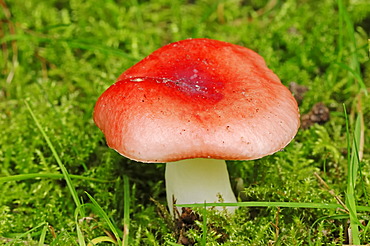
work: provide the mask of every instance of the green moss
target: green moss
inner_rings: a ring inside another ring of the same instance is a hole
[[[103,135],[92,122],[92,111],[97,98],[126,69],[163,45],[180,39],[204,37],[222,40],[248,47],[261,54],[286,86],[293,81],[310,88],[300,106],[301,114],[307,113],[316,102],[323,102],[331,109],[331,119],[326,124],[299,131],[295,139],[285,150],[260,160],[244,162],[229,162],[231,180],[242,181],[245,189],[239,189],[241,198],[245,201],[336,203],[335,199],[313,174],[317,172],[344,202],[347,183],[347,144],[343,103],[348,107],[350,132],[354,132],[354,123],[358,112],[367,120],[370,116],[370,100],[364,93],[364,87],[370,88],[370,69],[367,35],[370,4],[366,1],[345,1],[343,12],[340,7],[341,1],[320,0],[310,1],[213,1],[209,0],[191,1],[184,0],[134,1],[66,1],[12,0],[2,7],[0,68],[2,78],[0,93],[0,241],[11,245],[38,244],[43,227],[37,227],[44,222],[51,226],[46,235],[45,243],[52,245],[78,245],[78,239],[75,215],[75,204],[64,179],[36,178],[19,181],[1,181],[1,177],[33,173],[60,173],[60,169],[42,135],[37,128],[23,101],[27,100],[70,174],[112,181],[104,183],[78,179],[72,181],[82,204],[91,203],[84,191],[92,195],[121,232],[124,213],[123,175],[130,178],[130,244],[135,245],[159,245],[178,242],[172,226],[157,214],[157,205],[151,201],[150,197],[165,205],[164,166],[135,163],[124,158],[107,147]],[[226,235],[225,245],[307,245],[339,245],[348,243],[346,236],[347,221],[344,212],[325,209],[285,208],[240,208],[234,216],[227,218],[210,213],[207,218],[208,232],[207,241],[210,246],[220,244],[220,237]],[[370,121],[364,120],[364,149],[355,197],[358,205],[369,206],[369,177]],[[77,220],[86,241],[106,235],[109,230],[106,221],[92,209],[85,207],[85,218],[78,216]],[[369,216],[360,211],[357,217],[365,222],[359,238],[363,244],[370,242]],[[188,237],[200,243],[204,237],[200,228],[188,231]],[[210,229],[222,227],[222,233]]]

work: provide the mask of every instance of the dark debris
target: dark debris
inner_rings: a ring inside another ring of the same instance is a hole
[[[308,90],[308,88],[306,86],[300,85],[295,82],[290,82],[289,87],[289,89],[292,93],[298,104],[302,104],[301,103],[304,97],[304,95]]]
[[[330,113],[329,109],[324,103],[320,102],[314,105],[309,113],[302,115],[301,120],[301,128],[303,129],[307,129],[313,125],[317,123],[319,124],[323,124],[330,120]]]

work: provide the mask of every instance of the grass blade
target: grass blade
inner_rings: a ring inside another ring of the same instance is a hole
[[[46,234],[48,227],[48,225],[47,222],[44,226],[42,231],[40,237],[38,244],[38,246],[43,246],[45,241]]]
[[[83,211],[81,207],[85,205],[80,205],[82,206],[78,206],[75,210],[75,220],[77,236],[78,242],[80,246],[86,246],[86,245],[83,234],[79,225],[78,214],[81,212],[79,211]]]
[[[360,245],[359,232],[358,226],[362,225],[358,222],[356,204],[355,189],[358,169],[359,163],[358,155],[356,155],[356,149],[359,149],[359,146],[357,146],[358,141],[355,139],[360,139],[361,129],[361,117],[359,114],[356,120],[355,128],[354,137],[352,145],[352,149],[351,151],[350,142],[349,123],[348,116],[344,105],[344,110],[346,122],[347,147],[348,151],[347,161],[348,163],[347,187],[346,198],[346,206],[348,207],[350,214],[350,227],[351,233],[350,242],[356,245]]]
[[[347,65],[343,63],[339,62],[334,62],[332,63],[342,68],[343,69],[347,70],[358,82],[362,88],[366,95],[367,95],[367,91],[365,83],[362,78],[360,73],[359,73]]]
[[[45,225],[47,225],[47,223],[45,222],[43,222],[33,228],[21,234],[14,239],[16,240],[11,241],[6,244],[6,246],[11,245],[13,245],[14,242],[16,242],[22,238],[30,234],[35,231],[39,228]]]
[[[122,245],[122,241],[121,240],[118,232],[116,228],[108,216],[104,211],[100,205],[97,202],[89,193],[85,192],[89,198],[92,202],[93,205],[96,210],[103,218],[112,232],[116,238],[117,242],[118,245]]]
[[[71,179],[69,174],[67,170],[63,164],[59,156],[50,139],[47,135],[31,108],[27,101],[24,101],[25,104],[33,120],[43,136],[55,159],[61,171],[66,182],[73,199],[76,205],[76,207],[80,207],[81,206],[81,202],[79,201],[77,193],[74,187]]]
[[[179,244],[171,242],[166,242],[166,244],[173,246],[181,246],[184,244]]]
[[[91,240],[88,244],[88,246],[92,246],[102,242],[110,242],[115,244],[116,242],[111,238],[107,236],[100,236],[102,237],[98,237]]]
[[[123,229],[124,227],[123,234],[123,244],[121,245],[127,246],[129,242],[129,234],[130,216],[130,193],[129,180],[127,176],[124,176],[124,214]]]
[[[309,245],[316,245],[318,244],[314,243],[314,240],[312,240],[312,233],[310,232],[314,231],[315,226],[322,221],[327,220],[338,220],[347,219],[348,217],[348,215],[333,215],[335,216],[329,215],[331,216],[325,216],[318,219],[310,226],[311,230],[308,231],[308,239]]]
[[[327,209],[336,209],[341,208],[343,207],[338,204],[318,203],[309,203],[289,202],[240,202],[236,203],[208,203],[202,204],[204,203],[188,204],[177,204],[174,206],[185,207],[202,207],[206,205],[207,207],[220,206],[230,206],[251,207],[277,207],[298,208],[306,208]],[[370,207],[369,210],[370,212]]]
[[[113,48],[96,43],[87,40],[75,39],[62,38],[52,37],[42,37],[30,35],[22,34],[15,34],[13,35],[8,35],[4,37],[0,38],[0,42],[19,41],[37,42],[44,43],[55,43],[59,44],[65,42],[68,46],[72,48],[85,50],[94,52],[98,52],[105,55],[109,56],[113,56],[122,57],[129,60],[134,61],[138,59],[131,55],[126,53],[121,50]]]
[[[204,203],[204,206],[202,210],[202,218],[203,216],[202,223],[202,234],[201,245],[206,246],[207,242],[207,214],[206,203]]]
[[[345,69],[350,71],[355,77],[357,79],[361,89],[362,89],[367,97],[368,94],[367,89],[365,84],[360,76],[361,72],[360,64],[357,53],[357,49],[355,33],[354,26],[342,0],[338,0],[339,19],[340,34],[339,41],[339,49],[340,51],[339,56],[341,59],[342,55],[344,36],[345,32],[344,31],[344,23],[347,28],[347,33],[350,43],[351,47],[351,65]],[[338,65],[342,66],[344,65],[339,63]],[[352,86],[352,83],[347,86]]]
[[[289,202],[274,202],[253,201],[249,202],[227,203],[209,203],[179,204],[175,204],[175,206],[180,207],[202,207],[206,205],[208,207],[216,207],[223,206],[228,207],[228,206],[251,207],[274,207],[297,208],[301,208],[324,209],[343,209],[342,205],[337,204],[319,203],[311,203]],[[355,206],[358,211],[370,212],[370,207],[364,206]]]
[[[54,173],[31,173],[27,174],[23,174],[8,176],[4,177],[0,177],[0,183],[4,182],[15,181],[20,181],[30,179],[44,178],[55,179],[60,179],[64,178],[64,174]],[[115,182],[113,181],[105,180],[88,177],[77,175],[68,174],[71,179],[77,179],[104,183]]]

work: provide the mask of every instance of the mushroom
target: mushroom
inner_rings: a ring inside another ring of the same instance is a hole
[[[168,206],[173,214],[173,202],[180,204],[188,204],[210,202],[237,202],[231,188],[225,160],[253,160],[272,154],[284,148],[294,137],[299,127],[299,112],[297,103],[288,89],[282,84],[277,76],[267,67],[263,58],[253,51],[244,47],[220,41],[201,38],[203,39],[188,39],[169,44],[157,50],[121,74],[117,81],[100,96],[94,110],[94,121],[104,134],[108,145],[122,155],[139,162],[156,163],[167,163],[165,174]]]

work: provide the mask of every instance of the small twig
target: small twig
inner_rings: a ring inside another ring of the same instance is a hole
[[[348,241],[349,245],[353,245],[353,240],[351,227],[349,227],[347,231],[348,233]]]
[[[345,204],[340,198],[339,196],[335,194],[334,190],[330,188],[326,182],[315,172],[314,174],[316,178],[317,178],[321,185],[322,185],[326,188],[330,195],[332,195],[337,201],[344,209],[343,210],[341,209],[343,211],[347,213],[349,213],[349,210]]]
[[[48,224],[48,228],[51,234],[54,239],[58,237],[57,236],[55,232],[55,228],[54,230],[53,226],[49,225]]]

